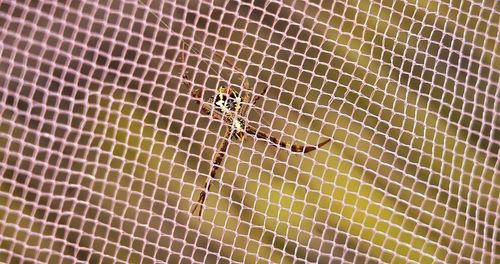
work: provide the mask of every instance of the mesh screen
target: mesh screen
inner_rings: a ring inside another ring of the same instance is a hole
[[[121,1],[1,1],[0,6],[0,235],[0,262],[91,263],[263,262],[377,263],[381,262],[460,263],[499,261],[499,97],[499,35],[500,5],[498,1],[258,1]],[[199,102],[208,102],[224,85],[240,93],[246,112],[230,112],[260,132],[299,145],[313,145],[332,137],[333,141],[310,153],[296,153],[248,133],[239,141],[225,132],[235,130],[234,124],[204,112]],[[229,145],[206,198],[201,216],[191,212],[208,178],[220,145],[228,138]],[[245,99],[268,90],[256,104]],[[193,90],[202,91],[201,100],[192,95]]]

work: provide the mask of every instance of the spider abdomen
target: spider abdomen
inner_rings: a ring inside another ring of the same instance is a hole
[[[231,128],[232,130],[232,139],[240,141],[244,138],[246,126],[244,120],[241,118],[235,118],[232,123],[233,123]]]

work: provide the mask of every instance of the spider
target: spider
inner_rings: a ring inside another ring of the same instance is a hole
[[[293,144],[289,146],[287,143],[275,137],[261,131],[247,122],[244,118],[246,116],[249,106],[254,106],[260,98],[264,96],[267,91],[267,87],[253,99],[249,83],[242,71],[238,66],[224,58],[220,54],[214,53],[217,57],[230,67],[234,69],[242,83],[244,96],[229,86],[223,85],[218,88],[215,95],[211,97],[207,102],[202,102],[202,89],[198,88],[194,88],[190,81],[189,75],[185,71],[182,76],[184,85],[190,90],[191,97],[199,104],[201,104],[201,113],[208,115],[212,115],[214,118],[222,120],[228,128],[225,133],[222,142],[218,145],[218,150],[212,161],[212,166],[210,172],[210,176],[206,181],[203,189],[200,193],[197,202],[191,211],[193,215],[199,206],[199,216],[201,216],[205,199],[211,187],[211,180],[215,179],[217,170],[219,169],[227,150],[230,138],[231,140],[242,142],[247,134],[266,140],[275,146],[285,148],[290,147],[290,152],[308,153],[322,147],[332,140],[328,138],[317,145],[303,145]],[[180,56],[182,62],[185,62],[184,50]],[[249,104],[250,100],[253,103]]]

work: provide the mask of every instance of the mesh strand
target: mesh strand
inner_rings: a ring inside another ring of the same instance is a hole
[[[499,165],[499,35],[500,6],[498,1],[408,2],[351,1],[317,4],[312,1],[254,1],[257,3],[145,1],[1,1],[0,6],[0,175],[0,262],[70,263],[75,262],[173,263],[180,262],[349,262],[494,263],[500,256],[498,231]],[[204,88],[203,101],[208,100],[223,82],[240,91],[243,87],[235,69],[220,61],[216,53],[239,65],[254,95],[269,86],[269,91],[243,118],[261,130],[293,143],[314,144],[333,136],[334,142],[308,154],[295,154],[248,135],[243,142],[232,141],[207,198],[202,217],[189,213],[209,174],[213,157],[227,127],[223,122],[202,113],[182,81],[184,69],[195,88]],[[186,45],[187,60],[178,60]]]

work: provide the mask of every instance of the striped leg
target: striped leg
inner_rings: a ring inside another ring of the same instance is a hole
[[[259,94],[255,96],[253,101],[252,104],[253,105],[255,105],[266,93],[268,89],[268,86],[266,86],[266,88]]]
[[[204,185],[204,189],[202,190],[200,194],[197,202],[194,206],[191,212],[194,214],[197,208],[200,208],[199,212],[199,216],[201,216],[205,199],[207,194],[210,190],[211,184],[211,180],[215,178],[217,170],[219,169],[223,159],[226,154],[229,142],[231,135],[231,129],[227,129],[224,136],[223,140],[220,144],[218,150],[213,160],[212,167],[210,173],[210,177],[206,181]]]
[[[267,134],[263,132],[259,131],[254,127],[248,124],[247,124],[246,128],[246,132],[249,134],[256,136],[258,138],[267,140],[271,141],[274,145],[279,146],[283,148],[287,148],[289,147],[287,143],[278,139],[275,137]],[[290,151],[295,152],[309,153],[310,152],[322,147],[331,141],[331,139],[328,139],[322,142],[321,142],[317,145],[304,145],[292,144],[290,147]]]

